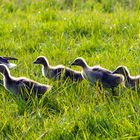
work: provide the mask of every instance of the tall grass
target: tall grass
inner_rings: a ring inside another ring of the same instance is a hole
[[[43,139],[98,139],[139,139],[140,135],[139,119],[140,109],[139,91],[132,91],[121,87],[117,89],[118,96],[113,98],[111,91],[105,88],[100,95],[98,89],[89,85],[87,81],[77,84],[69,82],[61,82],[61,85],[53,81],[42,77],[40,66],[33,65],[33,61],[40,55],[45,55],[48,59],[51,65],[63,64],[67,66],[77,57],[80,56],[85,58],[89,65],[100,65],[113,71],[118,65],[125,65],[129,68],[132,75],[136,75],[140,73],[140,66],[139,62],[140,58],[139,54],[140,50],[140,40],[139,42],[140,35],[139,31],[140,25],[140,17],[139,10],[140,4],[139,0],[61,0],[63,1],[55,0],[40,1],[22,0],[7,1],[1,0],[0,5],[0,48],[1,56],[14,56],[18,58],[17,67],[10,70],[12,75],[17,76],[25,76],[42,83],[53,85],[53,90],[44,95],[40,100],[35,98],[27,101],[17,98],[11,93],[7,91],[0,85],[0,139],[34,139],[38,140]],[[81,70],[77,66],[72,69]]]

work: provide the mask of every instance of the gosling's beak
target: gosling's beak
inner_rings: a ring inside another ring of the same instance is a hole
[[[34,64],[39,64],[36,59],[33,63]]]
[[[75,62],[71,62],[73,63],[70,63],[70,66],[75,65]]]

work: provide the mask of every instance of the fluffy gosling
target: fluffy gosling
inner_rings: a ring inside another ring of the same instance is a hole
[[[83,77],[91,83],[94,84],[97,82],[100,82],[98,83],[103,85],[103,87],[112,88],[112,89],[116,87],[124,81],[124,77],[120,75],[114,74],[112,74],[112,72],[99,66],[90,67],[83,58],[79,57],[75,59],[71,64],[72,65],[76,65],[82,67],[83,69],[82,73]]]
[[[2,64],[0,64],[0,73],[3,75],[4,79],[3,77],[4,86],[7,90],[15,94],[18,94],[25,95],[25,97],[28,97],[29,94],[32,94],[38,97],[42,96],[45,92],[50,90],[51,88],[51,86],[42,84],[39,83],[25,77],[22,77],[16,78],[12,76],[11,75],[9,70],[6,65]]]
[[[116,74],[122,74],[124,77],[124,82],[125,80],[124,84],[125,82],[125,87],[129,88],[134,89],[139,86],[140,86],[140,75],[136,76],[131,76],[129,71],[127,67],[125,66],[119,66],[111,73]]]
[[[42,74],[43,76],[49,78],[47,79],[58,80],[62,79],[65,80],[68,78],[72,80],[72,81],[79,82],[83,80],[83,78],[81,72],[76,71],[62,65],[52,66],[50,66],[48,61],[46,57],[42,56],[39,56],[34,62],[34,64],[41,64],[42,66]]]

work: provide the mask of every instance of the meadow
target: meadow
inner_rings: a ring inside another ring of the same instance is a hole
[[[41,73],[41,66],[34,65],[33,62],[39,55],[43,55],[47,57],[51,65],[62,64],[68,66],[76,58],[80,56],[84,58],[90,66],[96,65],[100,65],[105,68],[113,70],[119,65],[126,65],[130,71],[131,75],[140,75],[140,0],[12,0],[0,0],[0,56],[12,56],[18,58],[17,67],[10,70],[12,76],[25,76],[41,83],[52,85],[53,89],[44,95],[40,100],[36,98],[32,98],[26,102],[21,98],[17,98],[11,93],[5,90],[3,86],[0,86],[0,140],[8,139],[12,140],[19,139],[29,140],[31,139],[38,140],[42,139],[55,140],[70,140],[74,139],[78,140],[82,139],[86,140],[97,139],[140,139],[140,102],[139,91],[133,91],[130,89],[125,89],[120,86],[117,90],[118,96],[114,97],[109,89],[104,89],[100,95],[95,86],[90,86],[86,80],[77,84],[70,82],[63,82],[59,85],[53,81],[43,77]],[[78,67],[71,67],[76,70],[82,70]]]

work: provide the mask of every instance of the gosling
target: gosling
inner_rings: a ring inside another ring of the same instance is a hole
[[[79,57],[78,58],[74,60],[71,64],[72,65],[74,65],[81,66],[83,69],[82,73],[83,77],[91,83],[94,84],[97,82],[100,84],[98,85],[101,85],[106,88],[110,88],[113,89],[123,82],[124,81],[124,77],[120,75],[116,74],[112,74],[112,72],[99,66],[90,67],[83,58]]]
[[[10,72],[6,65],[2,64],[0,64],[0,73],[3,75],[4,79],[3,77],[4,86],[7,90],[17,95],[17,94],[24,95],[28,98],[28,95],[32,94],[38,97],[41,97],[45,92],[50,90],[51,88],[51,86],[42,84],[39,83],[24,77],[14,78],[16,77],[11,76]]]
[[[42,56],[39,56],[34,62],[34,64],[41,64],[42,66],[42,74],[43,76],[49,78],[47,79],[58,80],[62,79],[65,80],[68,78],[75,82],[81,82],[83,79],[81,72],[76,71],[62,65],[52,66],[50,66],[48,61],[46,57]]]
[[[136,76],[131,76],[129,71],[127,67],[125,66],[119,66],[111,73],[116,74],[122,74],[124,77],[124,82],[125,80],[124,84],[125,82],[125,87],[130,88],[134,90],[135,88],[139,86],[140,88],[140,75]]]

